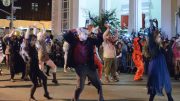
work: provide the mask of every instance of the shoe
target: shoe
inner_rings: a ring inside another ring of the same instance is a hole
[[[29,101],[33,101],[31,100],[35,101],[39,101],[35,99],[33,95],[32,97],[30,97]]]
[[[144,79],[142,78],[138,78],[140,79],[136,79],[133,81],[142,81]]]
[[[108,76],[105,76],[105,81],[103,82],[107,83],[110,83],[110,81]]]
[[[54,84],[58,84],[58,81],[53,79],[52,81]]]
[[[179,76],[177,75],[175,75],[174,79],[177,80],[179,80]]]
[[[26,78],[22,79],[22,81],[30,81],[30,79],[29,78]]]
[[[2,71],[0,71],[0,76],[2,76]]]
[[[54,99],[48,95],[50,94],[44,94],[44,98],[45,97],[48,99]]]
[[[14,79],[10,79],[11,82],[15,82],[15,80]]]
[[[118,82],[120,80],[116,77],[118,76],[114,76],[113,78],[112,76],[112,80],[115,82]]]
[[[48,73],[46,73],[47,76],[52,76]]]
[[[101,85],[103,85],[104,84],[101,78],[100,81]]]
[[[56,84],[58,84],[58,82],[56,78],[56,73],[53,73],[53,78],[52,82]]]
[[[64,69],[64,73],[67,73],[67,69]]]

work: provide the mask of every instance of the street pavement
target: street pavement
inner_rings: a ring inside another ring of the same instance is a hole
[[[105,99],[105,101],[148,101],[147,89],[146,88],[147,77],[145,75],[143,81],[139,81],[137,82],[133,81],[133,74],[125,74],[121,73],[119,79],[120,77],[120,82],[112,82],[108,84],[103,84],[103,91]],[[20,80],[21,76],[21,74],[19,74],[15,76],[16,82],[13,82],[9,81],[10,76],[8,71],[7,69],[3,69],[3,73],[4,72],[2,76],[0,76],[0,101],[29,101],[30,89],[32,84],[31,81],[24,81]],[[76,77],[75,72],[69,71],[68,73],[64,73],[62,69],[58,69],[57,77],[60,84],[59,85],[55,85],[51,82],[52,78],[52,76],[48,76],[48,89],[50,94],[54,99],[50,101],[70,101],[73,95],[74,90],[76,86]],[[86,85],[85,88],[80,97],[80,101],[97,101],[98,97],[97,91],[95,87]],[[180,81],[176,81],[172,79],[173,91],[172,93],[175,101],[180,101]],[[43,97],[44,94],[43,89],[44,88],[40,87],[36,90],[35,94],[35,98],[39,101],[46,101],[48,100]],[[166,95],[164,96],[157,96],[155,97],[155,101],[167,101]]]

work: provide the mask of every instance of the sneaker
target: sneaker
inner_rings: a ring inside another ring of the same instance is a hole
[[[108,76],[105,76],[105,81],[103,82],[107,83],[110,83],[110,81]]]
[[[142,81],[144,79],[142,78],[138,78],[140,79],[136,79],[133,81]]]
[[[114,76],[113,78],[112,76],[112,80],[115,82],[118,82],[120,80],[116,77],[118,76]]]
[[[11,82],[15,82],[15,80],[14,79],[10,79]]]

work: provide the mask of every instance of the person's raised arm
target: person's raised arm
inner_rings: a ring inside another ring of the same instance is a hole
[[[103,34],[103,40],[105,41],[108,37],[108,35],[110,30],[110,26],[107,24],[105,26],[107,29],[106,30]]]

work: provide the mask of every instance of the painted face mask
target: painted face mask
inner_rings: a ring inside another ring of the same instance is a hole
[[[83,41],[87,40],[88,36],[88,31],[86,29],[80,28],[78,29],[76,29],[78,33],[79,40],[82,41]]]
[[[79,40],[82,41],[83,41],[87,40],[88,36],[88,35],[82,32],[80,33],[79,34]]]
[[[92,32],[95,34],[99,33],[98,32],[99,27],[95,27],[97,28],[92,28]]]
[[[160,44],[161,42],[161,38],[160,34],[158,34],[155,40],[156,42],[156,43]]]

